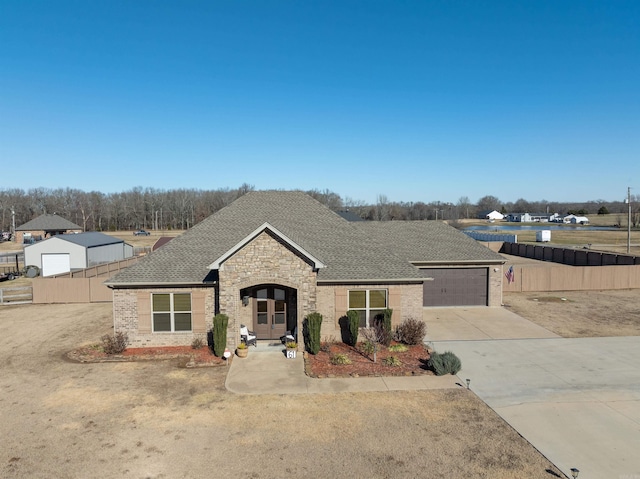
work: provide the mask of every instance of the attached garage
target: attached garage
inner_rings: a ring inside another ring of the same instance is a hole
[[[422,274],[425,278],[423,285],[423,306],[427,307],[446,306],[488,306],[488,268],[447,268],[421,269]]]
[[[71,270],[70,261],[70,254],[59,253],[61,254],[42,254],[42,268],[41,275],[44,277],[66,273]]]

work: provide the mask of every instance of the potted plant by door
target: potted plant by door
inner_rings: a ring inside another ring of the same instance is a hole
[[[246,358],[248,354],[248,347],[246,343],[244,342],[240,342],[237,346],[236,351],[236,355],[241,358]]]
[[[297,343],[293,341],[292,341],[285,343],[286,351],[286,357],[289,358],[296,358],[297,347]]]

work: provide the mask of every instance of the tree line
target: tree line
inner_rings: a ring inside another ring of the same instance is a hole
[[[109,231],[138,229],[181,230],[191,227],[255,188],[245,183],[237,188],[222,188],[210,190],[190,189],[177,189],[167,190],[137,187],[119,193],[86,192],[78,189],[64,188],[0,189],[0,231],[11,231],[13,211],[17,227],[43,214],[54,213],[80,226],[86,231]],[[486,195],[473,204],[466,196],[461,197],[456,204],[438,201],[426,202],[413,202],[391,201],[385,194],[378,195],[374,204],[342,196],[327,189],[313,189],[305,192],[335,211],[347,210],[363,219],[370,220],[457,220],[467,218],[477,218],[482,211],[549,213],[568,214],[575,211],[583,215],[612,213],[626,216],[629,207],[624,201],[552,202],[544,200],[530,202],[521,198],[514,202],[502,202],[496,196]],[[633,210],[632,220],[634,227],[640,224],[640,194],[631,197]]]

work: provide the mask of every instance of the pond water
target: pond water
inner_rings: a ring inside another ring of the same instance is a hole
[[[543,224],[529,225],[500,225],[494,224],[471,226],[463,229],[466,231],[502,231],[506,232],[517,231],[533,231],[546,230],[587,231],[620,231],[621,228],[597,226],[573,226],[549,223],[541,223]]]

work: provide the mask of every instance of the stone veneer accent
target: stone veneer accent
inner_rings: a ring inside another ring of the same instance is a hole
[[[219,312],[229,315],[229,328],[228,341],[230,349],[235,347],[239,340],[240,323],[247,325],[251,330],[253,322],[252,306],[242,306],[241,290],[263,284],[281,285],[297,290],[297,318],[299,343],[302,343],[302,321],[307,314],[316,310],[316,273],[310,263],[277,238],[265,230],[225,261],[219,269]]]
[[[393,309],[392,320],[392,326],[396,326],[408,318],[422,319],[422,304],[423,290],[422,283],[415,284],[371,284],[367,285],[357,284],[320,284],[317,289],[318,305],[318,310],[323,316],[321,335],[325,339],[332,337],[339,341],[341,340],[340,317],[345,316],[348,308],[348,291],[360,289],[386,289],[388,293],[388,307]]]
[[[113,289],[113,298],[114,331],[127,333],[131,347],[174,346],[191,344],[195,338],[200,338],[207,344],[207,331],[211,329],[214,312],[215,290],[210,287],[195,287],[191,288],[171,288],[131,289]],[[192,332],[163,332],[159,333],[145,332],[141,324],[145,320],[150,322],[151,308],[151,293],[192,293]]]

